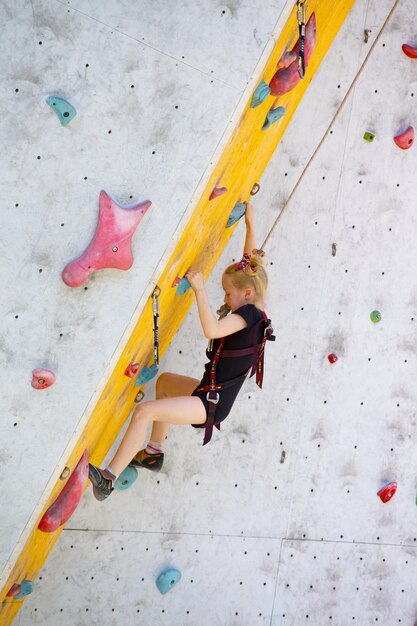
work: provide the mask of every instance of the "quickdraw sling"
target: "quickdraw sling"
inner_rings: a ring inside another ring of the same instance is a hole
[[[226,337],[221,338],[212,362],[210,376],[210,385],[200,387],[196,391],[207,392],[206,398],[210,404],[205,431],[203,445],[205,445],[211,440],[217,405],[220,399],[220,391],[233,385],[239,381],[247,377],[250,370],[250,378],[256,373],[256,383],[262,389],[263,376],[264,352],[266,341],[276,341],[271,324],[271,320],[267,318],[266,314],[262,312],[263,318],[253,328],[253,343],[251,347],[233,350],[222,350]],[[244,374],[233,379],[216,384],[216,369],[220,356],[228,358],[232,358],[246,356],[252,354],[254,355],[253,363]],[[261,343],[257,343],[257,337],[258,329],[261,324],[264,324],[264,335]],[[220,431],[220,424],[215,424],[216,428]]]

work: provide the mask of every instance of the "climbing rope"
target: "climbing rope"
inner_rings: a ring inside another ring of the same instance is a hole
[[[321,140],[297,181],[284,206],[281,210],[277,217],[261,247],[263,249],[271,236],[282,215],[292,199],[311,164],[321,147],[335,122],[344,105],[351,93],[356,83],[368,61],[369,58],[380,38],[386,26],[390,20],[400,1],[401,0],[396,0],[381,28],[381,29],[366,56],[360,68],[338,108],[327,128]]]
[[[158,299],[161,293],[161,289],[157,286],[156,286],[152,294],[152,307],[154,322],[154,364],[157,368],[159,365],[159,329],[158,325],[159,311],[159,303]]]
[[[298,73],[301,79],[304,79],[305,75],[305,60],[304,56],[305,48],[305,38],[306,16],[306,0],[303,1],[299,0],[297,2],[297,14],[299,29],[299,38],[300,46],[299,44],[298,67]]]

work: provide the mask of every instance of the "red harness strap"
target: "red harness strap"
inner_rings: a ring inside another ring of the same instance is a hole
[[[262,388],[263,377],[264,351],[266,340],[276,341],[270,321],[264,312],[262,312],[263,318],[254,326],[253,343],[252,347],[234,350],[222,350],[225,341],[225,337],[221,338],[212,362],[210,376],[210,385],[198,388],[197,391],[207,391],[206,399],[210,402],[203,444],[204,446],[211,440],[217,405],[220,398],[219,391],[229,387],[246,377],[251,369],[250,378],[256,373],[256,381],[258,386]],[[216,384],[216,368],[221,355],[223,357],[240,357],[249,355],[254,354],[254,359],[252,364],[244,375],[239,376],[231,380]],[[261,343],[256,343],[258,329],[261,324],[265,324],[264,336]],[[220,431],[220,424],[215,425]]]

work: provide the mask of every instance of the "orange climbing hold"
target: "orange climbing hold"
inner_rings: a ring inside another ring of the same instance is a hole
[[[37,528],[43,532],[53,532],[60,526],[66,523],[76,509],[88,479],[88,457],[87,450],[85,450],[77,465],[65,486],[53,504],[47,510],[43,516]]]
[[[394,137],[394,141],[398,147],[404,150],[409,149],[413,145],[414,141],[414,137],[415,135],[413,126],[409,126],[406,131]]]

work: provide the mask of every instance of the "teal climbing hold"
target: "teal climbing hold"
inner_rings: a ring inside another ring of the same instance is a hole
[[[371,312],[370,317],[370,318],[372,322],[377,323],[381,321],[382,317],[380,312],[376,310],[375,310]]]
[[[62,125],[66,125],[75,117],[76,113],[76,109],[68,102],[64,99],[57,96],[49,96],[46,100],[47,104],[54,110],[58,117]]]
[[[119,476],[116,481],[115,485],[115,489],[120,490],[125,490],[132,486],[138,477],[138,473],[136,468],[132,465],[128,465],[125,469]]]
[[[271,92],[271,88],[266,84],[263,79],[256,89],[253,95],[251,104],[249,108],[255,108],[264,102]]]
[[[243,203],[238,202],[235,206],[230,215],[227,223],[226,228],[228,228],[235,224],[245,213],[246,211],[246,205]]]
[[[161,594],[164,594],[171,590],[179,581],[181,578],[181,573],[178,569],[170,568],[160,574],[156,580],[156,584]]]
[[[14,599],[19,599],[28,595],[32,593],[35,587],[34,583],[29,580],[25,579],[23,580],[22,580],[20,593],[14,596]]]
[[[138,376],[135,383],[136,386],[141,386],[145,384],[155,377],[158,372],[158,366],[154,364],[150,367],[143,367]]]
[[[190,287],[191,286],[188,280],[189,279],[183,278],[180,282],[178,286],[176,291],[176,295],[183,295]]]
[[[262,130],[266,130],[267,129],[273,124],[277,121],[282,118],[285,113],[285,108],[280,106],[275,109],[271,109],[268,113],[263,126],[262,125]]]

